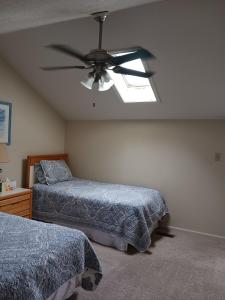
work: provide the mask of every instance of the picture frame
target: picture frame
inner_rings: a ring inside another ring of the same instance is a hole
[[[12,103],[3,101],[0,101],[0,143],[6,144],[9,145],[11,144],[11,126],[12,108]]]

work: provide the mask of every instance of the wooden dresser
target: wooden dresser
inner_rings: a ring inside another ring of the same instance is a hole
[[[20,216],[31,219],[32,217],[32,191],[29,189],[18,188],[14,190],[9,192],[4,192],[0,193],[0,211],[3,212],[11,214]]]

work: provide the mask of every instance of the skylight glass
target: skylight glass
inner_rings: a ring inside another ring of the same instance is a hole
[[[153,90],[150,82],[149,79],[135,76],[118,74],[119,73],[114,73],[114,72],[110,70],[108,71],[111,77],[114,81],[115,86],[121,97],[123,101],[123,102],[127,103],[146,102],[157,102],[156,96]],[[132,61],[121,64],[121,66],[126,68],[135,70],[143,72],[145,72],[145,69],[143,63],[141,59],[137,59]],[[115,56],[117,55],[111,54]]]

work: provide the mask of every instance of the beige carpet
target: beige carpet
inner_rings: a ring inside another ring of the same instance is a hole
[[[70,298],[72,300],[168,300],[225,300],[225,239],[222,239],[176,230],[174,238],[161,237],[155,236],[153,246],[150,248],[151,254],[141,253],[126,254],[114,249],[93,243],[94,247],[101,262],[104,276],[99,286],[95,292],[87,292],[79,288],[77,295]]]

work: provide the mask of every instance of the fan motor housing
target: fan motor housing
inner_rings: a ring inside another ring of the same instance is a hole
[[[94,62],[99,63],[106,63],[109,59],[110,61],[111,56],[106,50],[100,49],[96,49],[94,50],[93,50],[88,54],[85,56],[85,59],[91,62],[96,63]]]

